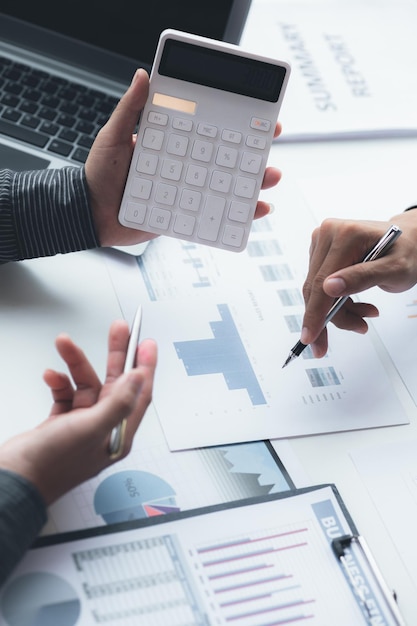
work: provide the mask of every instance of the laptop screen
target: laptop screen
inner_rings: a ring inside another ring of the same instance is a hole
[[[72,0],[63,3],[56,0],[2,0],[2,13],[42,29],[47,29],[57,35],[61,35],[143,64],[151,65],[160,33],[166,28],[174,28],[188,32],[234,43],[239,42],[250,4],[250,0],[209,0],[204,3],[193,0],[149,0],[145,1],[119,0],[115,3],[98,0]],[[45,30],[26,39],[29,48],[46,47]],[[66,61],[71,44],[68,40],[64,56]],[[13,29],[0,34],[14,38]],[[59,45],[61,36],[54,46],[59,58]]]

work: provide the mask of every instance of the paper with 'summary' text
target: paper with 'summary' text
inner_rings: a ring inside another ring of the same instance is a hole
[[[415,70],[415,60],[417,56],[417,41],[414,32],[417,15],[417,4],[411,0],[354,2],[322,0],[261,0],[253,3],[241,44],[252,50],[288,61],[293,69],[280,115],[283,131],[279,141],[307,140],[334,138],[350,138],[368,136],[397,136],[417,134],[417,76]]]

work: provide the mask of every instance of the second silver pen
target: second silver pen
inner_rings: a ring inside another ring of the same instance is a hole
[[[136,352],[139,340],[142,316],[142,307],[138,306],[131,329],[129,342],[124,367],[124,373],[130,371],[135,365]],[[109,454],[111,459],[116,458],[121,454],[124,441],[124,434],[126,426],[126,420],[124,420],[112,430],[109,447]]]

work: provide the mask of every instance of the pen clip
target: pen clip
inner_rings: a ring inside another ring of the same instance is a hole
[[[401,234],[402,232],[400,228],[395,225],[391,225],[387,232],[383,236],[374,247],[364,258],[362,262],[366,262],[374,260],[382,256]]]

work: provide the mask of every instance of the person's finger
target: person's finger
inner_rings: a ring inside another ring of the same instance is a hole
[[[379,310],[373,304],[358,302],[354,302],[349,298],[338,313],[333,317],[332,322],[336,327],[345,330],[349,330],[361,334],[365,334],[368,330],[368,325],[364,318],[374,318],[379,316]],[[326,354],[328,347],[328,337],[327,328],[325,327],[314,341],[310,344],[315,358],[321,358]]]
[[[376,306],[369,303],[355,302],[349,298],[344,305],[332,320],[332,323],[339,328],[356,332],[364,335],[368,329],[368,325],[364,318],[374,318],[379,316],[379,312]]]
[[[282,126],[280,122],[277,122],[277,123],[274,130],[274,138],[276,139],[281,134],[282,130]]]
[[[56,347],[58,352],[67,365],[71,376],[77,389],[73,399],[73,408],[81,408],[90,406],[96,402],[101,389],[101,382],[91,364],[82,349],[77,346],[67,334],[61,334],[56,339]]]
[[[326,355],[328,348],[328,337],[327,328],[324,328],[321,332],[317,337],[314,342],[310,344],[313,354],[315,358],[321,358]]]
[[[139,369],[144,375],[143,384],[137,399],[135,410],[130,417],[126,426],[126,445],[130,448],[133,437],[147,408],[151,401],[153,388],[154,378],[157,362],[157,346],[153,340],[147,339],[142,341],[138,348],[137,355],[137,361]]]
[[[267,167],[265,172],[262,185],[262,189],[268,189],[274,187],[281,180],[282,174],[280,170],[276,168],[272,167]],[[272,212],[270,204],[262,200],[259,200],[256,207],[254,217],[253,219],[259,219],[264,217]]]
[[[120,376],[124,369],[130,334],[129,327],[126,321],[122,320],[117,320],[112,323],[109,331],[108,344],[108,353],[105,383],[104,387],[106,388],[110,385]]]
[[[267,215],[271,213],[273,209],[272,205],[264,201],[258,201],[255,211],[254,218],[252,219],[260,219],[267,216]]]
[[[404,263],[395,263],[395,251],[389,252],[381,259],[377,259],[369,263],[360,263],[340,270],[328,276],[323,283],[323,289],[325,293],[333,297],[337,297],[349,294],[360,293],[377,285],[382,289],[391,292],[402,291],[414,285],[415,281],[411,279],[405,278]]]
[[[72,407],[74,395],[74,391],[70,378],[65,374],[48,368],[44,373],[43,377],[44,381],[50,389],[54,403],[51,409],[50,416],[51,417],[70,411]]]
[[[264,175],[262,185],[262,189],[268,189],[273,187],[278,184],[282,177],[282,172],[278,168],[272,167],[267,167]]]
[[[134,131],[138,121],[139,115],[145,104],[148,96],[149,86],[149,78],[147,72],[143,69],[137,69],[134,75],[130,86],[117,105],[110,118],[102,130],[106,133],[107,138],[111,135],[116,143],[127,141],[131,142]]]

